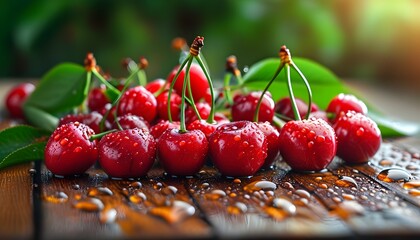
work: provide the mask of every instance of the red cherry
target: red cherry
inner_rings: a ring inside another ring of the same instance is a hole
[[[208,98],[208,93],[209,85],[206,77],[201,67],[197,64],[192,64],[190,70],[190,77],[191,89],[193,97],[195,102]],[[174,85],[174,89],[181,94],[183,85],[185,73],[186,72],[185,67],[179,75]],[[176,66],[172,71],[167,78],[168,82],[172,82],[180,66]],[[187,89],[186,96],[190,97],[190,93]]]
[[[105,95],[106,88],[104,85],[100,85],[102,86],[94,88],[89,92],[88,97],[88,106],[91,111],[100,111],[104,108],[106,104],[110,103],[110,99]]]
[[[309,116],[309,118],[317,118],[322,119],[328,123],[330,124],[330,122],[327,116],[327,113],[325,111],[319,110],[317,111],[311,112]]]
[[[111,109],[108,114],[107,117],[107,121],[111,123],[113,123],[115,120],[115,116],[114,118],[116,110],[115,105],[113,108],[111,103],[109,103],[107,104],[99,111],[100,115],[101,113],[104,117],[105,115],[108,111],[110,109]]]
[[[367,107],[364,102],[360,100],[356,97],[354,95],[341,93],[340,94],[336,96],[332,99],[327,107],[326,111],[327,113],[331,113],[333,115],[330,120],[333,123],[337,120],[341,112],[354,111],[366,115],[368,111]]]
[[[208,150],[208,142],[203,132],[196,130],[189,131],[185,133],[180,133],[178,129],[167,129],[158,140],[158,152],[159,160],[163,168],[169,175],[180,176],[191,176],[198,172],[204,165]]]
[[[248,176],[254,175],[262,166],[267,156],[267,141],[263,133],[259,128],[256,123],[248,121],[237,121],[220,125],[213,134],[209,137],[209,153],[214,164],[223,175],[235,177]]]
[[[333,159],[336,153],[337,146],[336,145],[336,137],[333,128],[322,119],[307,119],[309,120],[295,121],[288,121],[283,127],[280,133],[279,141],[281,142],[280,149],[280,153],[284,160],[293,170],[302,171],[319,171],[327,167],[328,165]]]
[[[209,117],[211,109],[211,106],[206,102],[199,102],[195,104],[198,111],[200,115],[201,119],[205,120]],[[185,115],[186,123],[187,125],[195,121],[196,120],[198,120],[198,118],[193,109],[190,105],[186,110]]]
[[[337,137],[338,146],[337,147],[337,155],[348,163],[352,164],[356,164],[368,162],[369,158],[373,157],[378,150],[382,142],[381,133],[375,122],[361,113],[357,113],[353,111],[350,111],[346,113],[341,113],[334,126]]]
[[[146,84],[145,89],[154,94],[155,93],[163,87],[166,83],[167,82],[163,79],[159,78],[157,79],[152,81]],[[166,88],[165,86],[165,89],[168,89],[169,87],[169,83]]]
[[[127,129],[132,129],[137,128],[149,131],[150,126],[148,122],[146,121],[141,117],[134,115],[129,114],[127,115],[120,116],[117,118],[120,125],[124,130]],[[115,121],[113,124],[113,129],[118,129],[117,123]]]
[[[268,122],[263,122],[265,123],[258,123],[258,126],[265,136],[267,141],[267,156],[262,167],[263,169],[267,169],[272,167],[273,162],[279,157],[281,141],[280,143],[279,139],[279,135],[280,137],[279,131]]]
[[[52,134],[47,143],[45,150],[45,166],[54,174],[63,176],[78,175],[83,173],[94,164],[98,157],[97,144],[96,140],[92,141],[88,139],[96,133],[93,130],[84,124],[77,122],[73,122],[71,123],[65,124],[57,128]]]
[[[291,119],[294,120],[296,119],[294,115],[293,109],[291,101],[289,97],[286,97],[281,99],[276,103],[275,108],[275,112],[280,114],[286,117],[288,119],[283,119],[287,121]],[[308,109],[308,105],[302,100],[298,98],[294,98],[298,109],[299,115],[301,119],[304,119],[307,113]],[[311,107],[311,112],[314,112],[319,110],[318,106],[312,102]]]
[[[161,121],[151,127],[150,130],[151,135],[157,140],[167,129],[178,129],[180,126],[180,122],[170,122],[167,120],[161,120]]]
[[[99,162],[103,169],[109,176],[117,178],[136,178],[145,176],[153,165],[156,152],[156,144],[154,138],[146,130],[135,128],[116,132],[113,132],[106,135],[101,139],[98,145],[99,151]]]
[[[18,85],[13,87],[7,94],[5,102],[6,108],[10,115],[15,118],[19,118],[23,119],[24,117],[23,111],[22,107],[24,102],[35,89],[35,85],[31,83],[22,83]]]
[[[121,98],[118,107],[117,112],[119,116],[127,114],[131,114],[143,117],[147,121],[150,123],[154,120],[157,114],[157,103],[155,98],[152,93],[151,93],[141,86],[136,87],[132,88],[125,92]]]
[[[209,123],[205,120],[198,120],[198,119],[191,123],[187,126],[187,130],[199,130],[204,133],[207,139],[210,137],[210,136],[216,129],[219,125],[220,124],[213,124]]]
[[[255,92],[255,91],[243,96],[235,96],[233,105],[231,109],[232,117],[233,121],[238,121],[242,120],[253,121],[254,115],[257,105],[259,99],[261,95],[261,92]],[[273,118],[274,114],[274,102],[270,94],[265,94],[261,103],[260,109],[258,117],[259,122],[264,122],[266,121],[271,122]]]
[[[72,122],[79,122],[84,124],[90,127],[96,133],[100,133],[100,123],[103,117],[100,113],[96,112],[90,112],[92,113],[83,114],[71,115],[67,115],[61,118],[58,124],[58,126],[59,126]],[[106,121],[104,126],[105,130],[110,128],[110,124]]]
[[[160,119],[167,120],[169,119],[168,114],[167,103],[169,91],[166,91],[162,93],[156,98],[157,102],[157,107],[158,115]],[[179,121],[180,119],[180,114],[181,96],[174,92],[172,92],[171,95],[170,105],[171,115],[173,121]]]

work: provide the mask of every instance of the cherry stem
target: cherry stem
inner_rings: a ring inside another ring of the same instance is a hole
[[[292,108],[294,113],[295,119],[301,121],[301,117],[300,117],[298,109],[294,95],[291,81],[290,72],[290,63],[288,63],[287,62],[286,67],[287,85],[290,99],[292,104]]]
[[[305,116],[305,119],[308,119],[311,112],[312,104],[312,93],[309,82],[308,82],[306,78],[294,62],[291,62],[291,65],[300,76],[302,79],[306,87],[308,95],[308,110]]]
[[[186,128],[185,117],[185,107],[186,91],[187,85],[190,80],[190,76],[189,75],[190,69],[192,62],[193,58],[189,57],[188,60],[188,62],[186,68],[183,85],[181,99],[181,107],[180,124],[180,128],[179,132],[182,133],[183,133],[187,132]],[[168,102],[168,107],[169,105],[169,100]]]
[[[224,89],[225,98],[228,103],[228,104],[232,105],[233,103],[232,97],[231,94],[230,83],[232,76],[232,74],[230,73],[226,73],[225,75],[224,82],[224,86],[223,91]]]
[[[117,95],[121,94],[119,93],[121,92],[117,89],[102,76],[94,67],[91,72],[99,79],[102,84],[103,82],[103,84]]]
[[[188,87],[189,97],[186,96],[186,100],[190,100],[188,102],[192,107],[194,112],[198,118],[199,120],[203,120],[202,119],[196,106],[194,103],[193,93],[192,92],[190,78],[188,78],[187,87]]]
[[[147,83],[147,78],[144,70],[142,69],[140,69],[137,73],[137,77],[139,81],[139,85],[141,86],[145,86]]]
[[[88,96],[91,85],[92,73],[91,71],[87,71],[86,80],[86,84],[83,92],[84,96],[86,96]],[[82,112],[87,112],[87,110],[88,98],[86,97],[85,98],[81,106],[82,110]]]
[[[135,75],[137,75],[138,71],[140,71],[140,69],[138,69],[134,71],[126,80],[123,88],[118,96],[111,105],[110,109],[107,110],[102,119],[100,123],[100,130],[102,131],[104,127],[105,122],[112,108],[114,107],[118,108],[118,105],[121,98],[129,86]],[[119,123],[117,116],[117,114],[115,111],[114,115],[117,126],[120,130],[123,130],[120,124]]]
[[[175,83],[177,80],[180,74],[185,66],[192,57],[189,55],[180,66],[170,85],[170,87],[168,91],[167,108],[168,116],[168,120],[169,122],[173,122],[171,113],[170,104],[171,96]],[[158,92],[165,88],[165,84]]]
[[[214,98],[215,100],[214,94],[214,90],[212,81],[208,72],[199,54],[198,55],[193,57],[195,58],[202,69],[206,77],[208,82],[211,95],[211,107],[209,116],[207,120],[208,123],[215,123],[214,117],[215,113],[215,109]]]
[[[276,116],[274,116],[273,119],[273,124],[281,128],[287,123],[280,118]]]
[[[254,122],[257,122],[258,124],[259,113],[262,101],[266,93],[273,82],[277,77],[285,65],[285,63],[281,62],[279,66],[274,74],[272,78],[268,83],[261,94],[261,95],[257,103],[256,109],[254,113]]]
[[[111,129],[113,130],[106,131],[98,134],[93,134],[95,135],[90,136],[89,141],[93,141],[97,139],[99,139],[108,134],[114,132],[119,131],[115,129]]]

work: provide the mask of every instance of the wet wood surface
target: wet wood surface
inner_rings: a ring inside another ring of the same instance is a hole
[[[165,175],[159,165],[155,165],[146,178],[117,180],[110,178],[96,165],[81,176],[69,178],[59,178],[52,175],[45,167],[41,161],[10,167],[0,171],[0,239],[113,239],[150,238],[157,239],[180,238],[228,239],[235,238],[274,238],[278,239],[305,238],[325,238],[338,237],[342,238],[379,237],[385,239],[407,237],[420,238],[420,138],[386,139],[377,155],[367,164],[350,166],[345,164],[338,158],[324,171],[317,173],[300,173],[291,171],[285,163],[278,161],[274,169],[262,170],[251,178],[227,178],[220,175],[212,166],[206,166],[192,178],[174,178]],[[9,126],[10,122],[0,119],[0,129]]]

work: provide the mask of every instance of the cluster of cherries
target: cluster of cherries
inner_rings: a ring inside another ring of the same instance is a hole
[[[166,80],[158,79],[141,86],[129,86],[132,79],[147,66],[147,61],[142,59],[133,73],[122,85],[116,86],[122,93],[112,102],[106,93],[107,86],[93,87],[88,95],[87,104],[89,112],[75,115],[68,115],[60,119],[59,125],[50,137],[45,150],[45,165],[53,174],[65,176],[82,174],[98,160],[104,171],[113,178],[135,178],[145,176],[157,160],[169,176],[191,176],[197,173],[208,160],[225,176],[241,177],[254,175],[258,170],[271,168],[274,162],[281,158],[295,171],[319,171],[327,167],[336,155],[351,164],[364,163],[377,152],[381,143],[381,135],[376,123],[366,116],[367,106],[353,95],[340,94],[332,99],[325,111],[320,110],[311,100],[311,91],[307,83],[309,98],[308,104],[302,100],[294,97],[290,77],[290,68],[296,69],[306,83],[306,79],[291,59],[290,53],[284,45],[280,50],[280,66],[263,91],[251,91],[244,89],[232,93],[227,83],[216,97],[210,76],[199,51],[204,46],[202,37],[196,37],[181,65],[175,67]],[[287,72],[288,80],[287,85],[291,96],[280,99],[276,104],[268,91],[270,85],[284,67]],[[241,83],[240,72],[237,67],[235,57],[229,57],[227,61],[227,71]],[[92,54],[88,55],[84,63],[88,71],[96,72],[98,68]],[[216,105],[222,106],[223,111],[216,111]],[[132,60],[126,65],[133,65]]]

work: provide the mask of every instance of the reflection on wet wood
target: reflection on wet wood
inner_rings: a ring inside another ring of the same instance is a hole
[[[285,163],[278,161],[274,170],[262,170],[250,178],[228,178],[220,175],[214,167],[207,166],[192,178],[175,178],[165,175],[162,169],[157,165],[149,172],[147,177],[139,179],[111,179],[96,165],[81,176],[69,178],[59,178],[51,175],[42,163],[38,161],[36,169],[30,163],[0,170],[0,239],[17,238],[61,239],[79,237],[84,238],[212,238],[255,237],[292,238],[381,236],[419,236],[420,208],[420,151],[412,146],[419,146],[418,142],[408,146],[399,142],[383,143],[379,153],[367,164],[350,166],[337,159],[324,171],[316,173],[302,173],[291,171]]]

